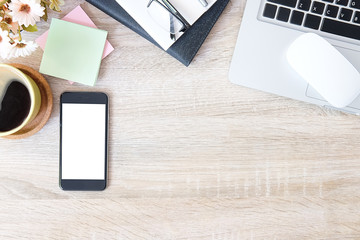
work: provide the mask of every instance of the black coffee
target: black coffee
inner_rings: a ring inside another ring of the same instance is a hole
[[[0,132],[5,132],[15,128],[22,124],[25,119],[28,115],[30,110],[31,104],[31,100],[29,92],[25,85],[15,80],[8,85],[2,101],[0,104]]]

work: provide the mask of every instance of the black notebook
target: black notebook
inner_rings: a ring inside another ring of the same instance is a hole
[[[190,64],[193,59],[214,25],[228,3],[230,0],[217,0],[217,2],[194,23],[166,52],[178,60],[186,66]],[[88,2],[134,31],[157,46],[160,47],[156,42],[115,0],[85,0]]]

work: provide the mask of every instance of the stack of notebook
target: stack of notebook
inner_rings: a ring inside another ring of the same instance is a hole
[[[190,64],[212,28],[230,0],[217,0],[217,2],[193,24],[170,48],[166,50],[167,53],[174,57],[186,66]],[[85,0],[123,24],[157,46],[160,47],[156,42],[115,0]]]

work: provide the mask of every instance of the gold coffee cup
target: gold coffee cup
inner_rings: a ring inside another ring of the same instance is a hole
[[[0,137],[8,136],[20,130],[35,118],[39,111],[41,103],[41,95],[38,87],[35,81],[21,71],[14,67],[6,64],[0,64]]]

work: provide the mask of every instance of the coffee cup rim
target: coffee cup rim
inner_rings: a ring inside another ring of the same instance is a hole
[[[18,69],[10,65],[6,64],[0,63],[0,68],[10,69],[11,71],[17,75],[24,81],[25,85],[29,92],[30,96],[31,103],[29,112],[27,116],[19,126],[8,131],[2,132],[0,130],[0,137],[10,135],[18,131],[26,125],[29,121],[31,117],[31,113],[34,111],[35,105],[35,94],[29,78],[31,78]]]

